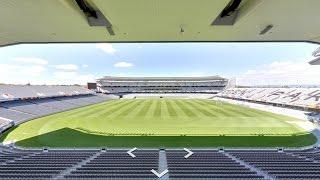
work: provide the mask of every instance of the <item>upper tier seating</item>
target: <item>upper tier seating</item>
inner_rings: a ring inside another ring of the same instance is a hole
[[[20,99],[33,98],[40,98],[49,97],[62,96],[66,95],[67,96],[85,94],[91,94],[94,92],[86,88],[79,86],[60,86],[34,85],[1,85],[0,83],[0,101],[4,101]]]
[[[276,104],[300,108],[305,108],[316,109],[320,110],[320,88],[231,88],[219,93],[220,98],[221,97],[231,98],[234,99],[252,101],[264,103]]]

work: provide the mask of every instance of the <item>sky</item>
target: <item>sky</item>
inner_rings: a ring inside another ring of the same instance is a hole
[[[217,75],[228,78],[235,78],[238,85],[320,85],[320,66],[312,66],[307,63],[313,59],[312,52],[320,45],[308,43],[268,43],[263,43],[112,43],[89,43],[67,44],[25,44],[8,46],[0,48],[0,83],[13,84],[86,84],[104,76],[152,76],[169,77],[204,76]]]

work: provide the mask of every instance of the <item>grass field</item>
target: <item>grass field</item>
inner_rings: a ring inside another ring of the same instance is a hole
[[[166,99],[133,99],[131,100],[115,100],[64,112],[33,120],[20,125],[11,130],[1,137],[1,141],[10,141],[14,140],[19,145],[27,147],[39,147],[43,146],[54,147],[96,147],[100,146],[115,147],[129,147],[133,146],[142,147],[215,147],[219,146],[236,147],[270,147],[279,146],[284,147],[288,146],[293,147],[310,145],[316,142],[316,138],[296,125],[302,121],[291,117],[284,116],[240,106],[208,100]]]

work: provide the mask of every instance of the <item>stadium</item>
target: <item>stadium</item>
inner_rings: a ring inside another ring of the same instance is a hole
[[[1,22],[0,37],[0,179],[159,179],[163,180],[182,179],[320,179],[320,121],[319,46],[318,24],[309,19],[319,15],[317,9],[318,1],[305,2],[294,0],[271,1],[247,0],[196,1],[175,0],[171,1],[143,0],[128,1],[98,0],[33,0],[21,2],[5,0],[0,3]]]

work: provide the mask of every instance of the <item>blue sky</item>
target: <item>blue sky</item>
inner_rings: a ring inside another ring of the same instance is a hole
[[[0,48],[0,83],[21,84],[29,83],[36,84],[83,84],[106,75],[117,76],[197,76],[218,75],[229,78],[235,77],[238,84],[247,85],[278,84],[320,84],[320,66],[310,66],[307,62],[312,59],[311,53],[320,45],[305,43],[125,43],[116,43],[112,44],[106,43],[93,43],[89,44],[29,44],[9,46]]]

